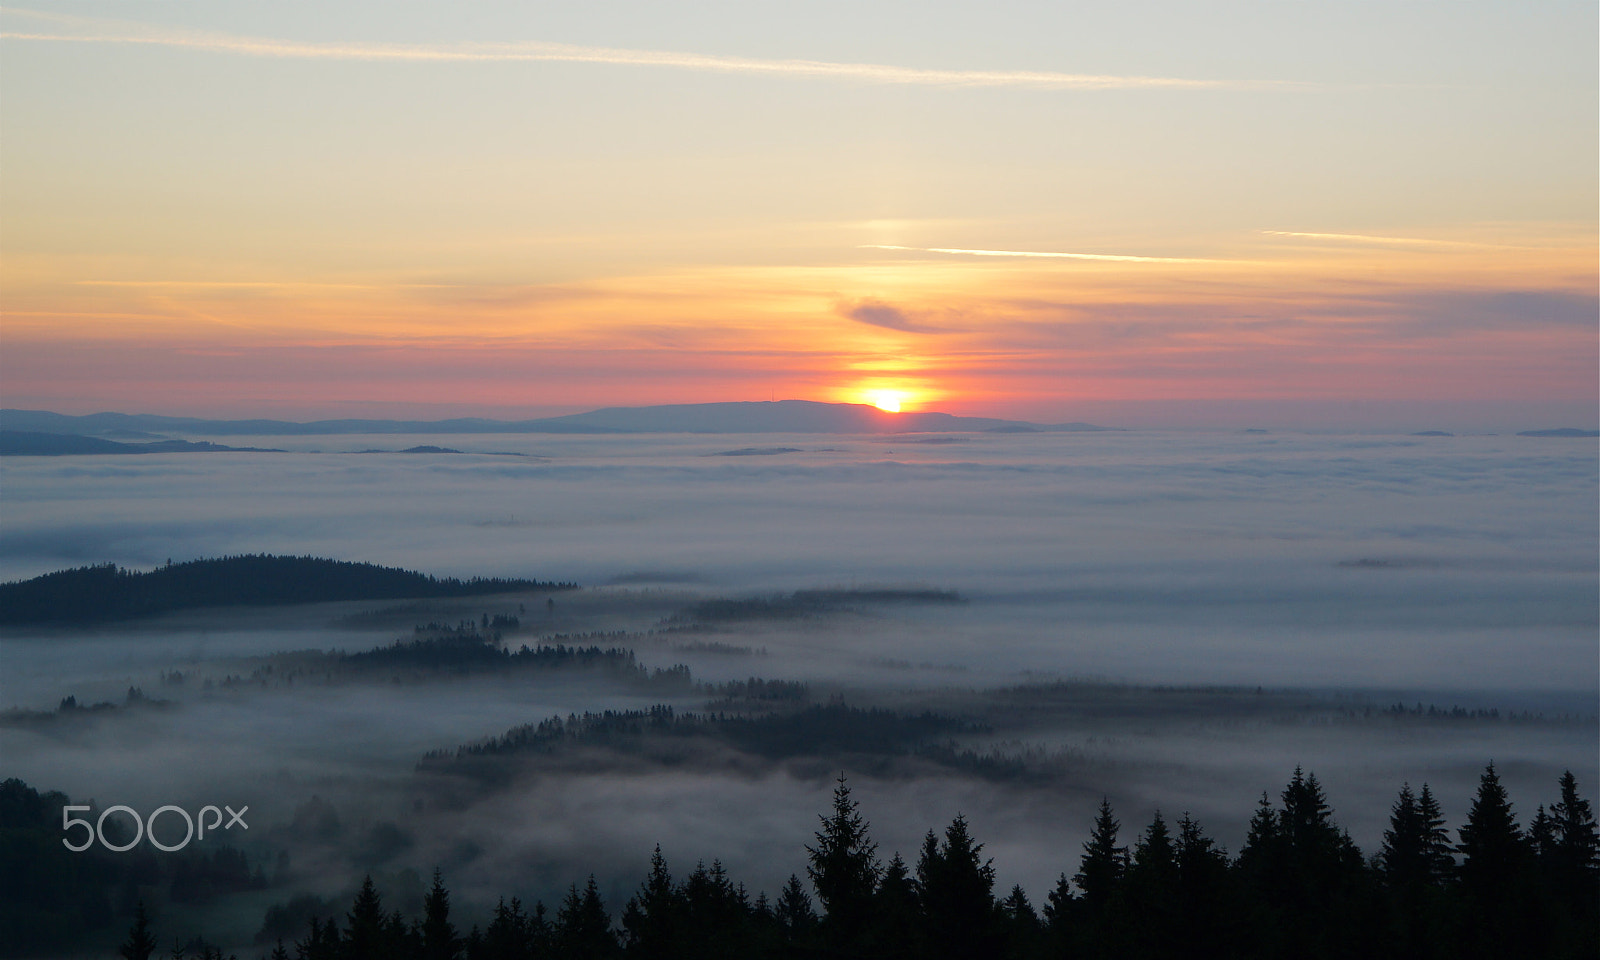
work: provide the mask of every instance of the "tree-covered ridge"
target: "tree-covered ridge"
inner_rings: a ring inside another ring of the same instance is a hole
[[[987,732],[985,727],[969,719],[927,711],[913,714],[878,708],[858,708],[841,703],[803,704],[804,687],[754,678],[700,688],[749,698],[741,711],[690,712],[659,704],[643,710],[611,710],[552,718],[512,729],[497,738],[427,754],[418,766],[421,770],[504,783],[510,776],[507,761],[519,758],[560,758],[569,751],[579,758],[591,757],[594,747],[648,762],[677,765],[693,761],[722,765],[805,759],[844,760],[881,771],[895,758],[912,757],[983,773],[978,756],[951,745],[954,737]]]
[[[473,632],[398,641],[391,645],[355,653],[336,655],[336,662],[346,670],[358,671],[410,669],[421,672],[443,671],[462,672],[511,669],[529,667],[546,669],[572,666],[601,668],[630,678],[648,676],[648,670],[637,662],[634,652],[628,648],[554,644],[522,645],[513,651]]]
[[[896,852],[885,862],[842,775],[805,855],[804,882],[795,871],[776,897],[751,893],[715,860],[676,880],[657,846],[647,875],[614,918],[593,879],[571,885],[553,917],[544,905],[501,899],[486,925],[463,929],[451,916],[450,894],[437,870],[419,920],[388,910],[369,875],[343,918],[311,919],[299,941],[273,945],[271,957],[305,960],[622,960],[748,960],[806,958],[914,960],[1077,960],[1081,958],[1295,958],[1590,958],[1600,951],[1600,838],[1592,810],[1569,771],[1558,781],[1560,799],[1522,828],[1491,763],[1453,845],[1428,787],[1400,789],[1380,850],[1368,860],[1338,825],[1316,776],[1297,769],[1275,804],[1264,794],[1238,856],[1228,856],[1186,813],[1173,824],[1159,813],[1127,843],[1109,801],[1102,804],[1081,853],[1036,908],[1021,886],[998,892],[994,866],[959,813],[941,833],[929,829],[913,867]],[[151,920],[140,910],[122,950],[133,960],[155,957]]]
[[[220,687],[291,687],[298,683],[382,682],[387,683],[418,683],[477,674],[506,674],[534,672],[584,671],[630,687],[648,689],[658,694],[702,695],[722,699],[804,699],[808,687],[802,683],[754,679],[721,683],[697,683],[686,665],[652,669],[639,662],[633,649],[615,645],[601,646],[596,641],[611,643],[629,635],[619,632],[551,635],[533,645],[521,644],[513,650],[498,630],[485,636],[470,622],[457,629],[430,624],[411,639],[404,638],[362,651],[296,651],[269,655],[247,674],[231,674],[221,679]],[[517,618],[485,617],[484,622],[493,626],[499,621],[515,629]],[[187,682],[181,673],[165,677],[165,682]]]
[[[876,776],[923,775],[938,771],[1040,789],[1070,788],[1097,774],[1105,760],[1081,745],[1028,742],[1029,729],[1018,724],[1018,702],[1053,702],[1064,687],[1040,687],[1040,700],[1026,700],[1022,688],[1003,691],[999,701],[959,691],[911,710],[847,703],[838,691],[816,700],[807,684],[757,678],[719,683],[697,682],[685,665],[649,671],[630,660],[613,668],[615,678],[631,679],[639,692],[708,698],[697,711],[662,703],[645,708],[573,713],[515,727],[501,735],[426,754],[418,769],[431,773],[467,777],[483,785],[508,786],[526,769],[588,769],[608,761],[629,767],[757,770],[785,764],[801,776],[814,777],[842,766]],[[1150,716],[1189,723],[1204,716],[1205,700],[1218,698],[1222,719],[1255,718],[1257,714],[1235,710],[1242,704],[1285,724],[1361,724],[1559,722],[1474,711],[1434,711],[1435,719],[1410,711],[1334,706],[1311,697],[1202,691],[1144,691],[1157,706],[1147,711]],[[1083,701],[1066,715],[1093,721],[1100,715],[1118,716],[1133,708],[1135,689],[1072,686]],[[1317,709],[1308,716],[1281,712],[1295,705]],[[406,676],[392,672],[380,675],[400,683]],[[1172,709],[1170,717],[1158,707],[1164,700]],[[494,662],[517,663],[516,655]]]
[[[927,588],[801,589],[787,594],[741,598],[712,598],[698,602],[686,609],[664,619],[663,625],[725,622],[770,619],[777,620],[798,619],[847,610],[862,604],[911,603],[922,604],[956,604],[966,602],[956,591]]]
[[[131,571],[108,563],[54,572],[28,580],[0,584],[0,623],[85,623],[144,616],[197,607],[288,604],[360,600],[463,597],[519,591],[575,589],[577,584],[501,578],[443,578],[369,563],[260,554],[196,560],[162,566],[148,572]]]

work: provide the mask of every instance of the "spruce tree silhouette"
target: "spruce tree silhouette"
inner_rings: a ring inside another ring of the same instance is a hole
[[[810,863],[806,870],[825,912],[821,926],[828,947],[841,956],[860,956],[867,946],[867,932],[880,869],[875,855],[876,845],[869,839],[866,822],[858,811],[858,804],[851,800],[845,777],[841,772],[834,792],[832,816],[819,816],[823,827],[815,834],[816,846],[806,846]]]
[[[1125,928],[1124,935],[1119,938],[1134,955],[1170,956],[1185,933],[1179,928],[1176,910],[1178,906],[1178,879],[1177,854],[1165,821],[1158,810],[1143,834],[1136,840],[1126,875],[1124,905],[1126,916],[1119,919]]]
[[[435,868],[432,885],[424,901],[424,918],[421,928],[421,960],[457,960],[461,953],[462,945],[455,928],[449,919],[449,894],[443,884],[440,870]]]
[[[1038,914],[1020,884],[1015,884],[1008,895],[998,905],[1001,937],[1004,955],[1013,958],[1031,958],[1039,956],[1046,948],[1043,925]]]
[[[1089,839],[1083,846],[1084,852],[1074,881],[1082,892],[1082,901],[1088,913],[1095,914],[1105,910],[1113,898],[1127,866],[1128,848],[1116,844],[1120,823],[1114,815],[1108,799],[1103,798]]]
[[[1176,899],[1176,926],[1183,932],[1174,956],[1193,958],[1231,957],[1236,954],[1238,915],[1238,905],[1228,856],[1203,831],[1200,825],[1186,812],[1178,822],[1178,837],[1174,857],[1178,875]]]
[[[985,960],[996,955],[1000,946],[997,909],[993,892],[995,877],[992,860],[981,860],[982,844],[973,843],[964,816],[958,814],[946,830],[942,842],[929,831],[916,870],[926,941],[926,956],[940,960]]]
[[[555,927],[556,940],[562,956],[574,960],[604,960],[618,955],[620,951],[616,938],[611,930],[611,919],[604,906],[595,877],[590,875],[582,892],[572,884],[558,912]]]
[[[1600,832],[1588,801],[1579,796],[1575,777],[1568,769],[1559,780],[1560,800],[1551,806],[1552,845],[1542,867],[1551,891],[1552,913],[1557,922],[1552,934],[1554,956],[1575,958],[1593,956],[1600,943]]]
[[[532,915],[525,912],[519,899],[514,896],[508,904],[502,897],[498,903],[490,923],[481,938],[480,945],[475,952],[469,945],[468,955],[476,960],[480,955],[483,960],[530,960],[549,951],[553,943],[553,936],[545,916],[546,911],[543,903],[537,903]]]
[[[141,899],[136,906],[133,925],[130,929],[127,940],[119,947],[119,955],[127,960],[148,960],[158,945],[150,929],[149,918],[143,901]]]
[[[626,905],[622,920],[625,940],[629,954],[653,960],[668,960],[679,955],[680,928],[685,910],[682,897],[675,885],[658,843],[651,858],[651,869],[636,895]]]
[[[1425,781],[1416,802],[1418,815],[1423,834],[1423,853],[1428,866],[1429,876],[1434,882],[1445,883],[1453,879],[1456,871],[1456,863],[1442,813],[1436,797],[1432,794],[1430,786]]]
[[[1337,857],[1341,846],[1341,834],[1332,820],[1330,807],[1314,773],[1306,777],[1298,766],[1282,795],[1283,808],[1279,821],[1281,839],[1303,861],[1331,860]]]
[[[1555,822],[1547,812],[1544,804],[1539,804],[1527,830],[1530,851],[1542,869],[1547,869],[1556,855],[1556,835]]]
[[[907,960],[921,955],[921,938],[920,906],[915,882],[910,875],[910,869],[897,851],[883,870],[874,899],[874,920],[871,941],[875,954],[885,960]]]
[[[1529,950],[1535,931],[1531,929],[1523,887],[1532,860],[1530,844],[1513,814],[1512,805],[1491,761],[1480,778],[1479,788],[1459,833],[1458,849],[1463,858],[1459,871],[1467,912],[1466,932],[1470,956],[1532,955]]]
[[[325,924],[318,917],[312,917],[308,922],[309,931],[306,938],[295,943],[297,960],[337,960],[342,954],[342,946],[336,921],[330,917]]]
[[[750,904],[743,888],[733,885],[720,861],[714,860],[709,868],[702,862],[682,884],[680,890],[684,913],[684,924],[692,939],[692,955],[703,960],[742,960],[748,953],[752,936]]]
[[[800,940],[808,936],[816,926],[818,921],[811,899],[797,875],[792,874],[781,891],[780,897],[774,911],[774,916],[789,932],[791,940]]]
[[[389,945],[385,929],[386,917],[382,908],[381,897],[376,889],[370,874],[367,874],[347,916],[347,924],[342,940],[342,953],[350,960],[385,960],[389,955]]]
[[[1562,883],[1577,888],[1583,894],[1596,894],[1596,884],[1600,882],[1600,832],[1589,802],[1578,795],[1575,776],[1568,769],[1559,780],[1560,801],[1551,806],[1555,837],[1553,865]]]
[[[1391,811],[1390,825],[1383,835],[1383,843],[1375,861],[1391,889],[1440,884],[1450,876],[1454,868],[1447,832],[1437,803],[1428,785],[1424,783],[1420,797],[1404,784]]]
[[[1058,877],[1056,884],[1048,894],[1042,909],[1044,925],[1052,943],[1056,943],[1064,950],[1068,935],[1073,923],[1077,900],[1068,877],[1063,871]]]
[[[1264,794],[1238,861],[1238,870],[1252,904],[1249,926],[1262,953],[1292,952],[1307,957],[1340,957],[1370,953],[1377,945],[1365,943],[1374,937],[1375,894],[1368,885],[1367,869],[1359,849],[1334,822],[1319,781],[1298,767],[1281,795],[1283,810],[1274,812]]]
[[[1515,818],[1510,800],[1491,762],[1480,777],[1479,789],[1471,805],[1466,821],[1459,830],[1460,842],[1458,849],[1465,859],[1461,866],[1461,876],[1469,890],[1490,889],[1509,878],[1512,865],[1519,865],[1527,853],[1526,840]]]
[[[1390,936],[1398,953],[1409,956],[1437,956],[1451,938],[1450,923],[1451,892],[1444,885],[1452,878],[1455,865],[1439,808],[1426,782],[1420,795],[1414,794],[1408,783],[1403,785],[1391,810],[1390,827],[1383,833],[1383,844],[1374,861],[1387,897]]]
[[[1083,894],[1073,902],[1073,922],[1070,934],[1073,952],[1091,956],[1109,955],[1113,950],[1114,915],[1113,907],[1119,897],[1128,862],[1128,849],[1116,843],[1121,824],[1115,817],[1108,799],[1103,797],[1088,840],[1084,844],[1079,869],[1073,879]]]

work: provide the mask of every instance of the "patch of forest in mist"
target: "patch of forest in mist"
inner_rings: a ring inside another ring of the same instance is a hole
[[[314,718],[322,705],[351,703],[379,726],[424,704],[455,703],[458,735],[376,763],[338,729],[309,733],[324,774],[282,773],[261,781],[287,798],[252,834],[172,855],[147,848],[58,862],[64,792],[34,777],[12,782],[1,810],[6,872],[53,877],[43,890],[79,889],[59,912],[7,914],[17,942],[110,946],[143,900],[163,934],[187,938],[191,955],[208,944],[265,955],[278,937],[304,957],[358,955],[368,934],[349,924],[357,883],[370,872],[389,893],[377,955],[402,957],[420,950],[426,874],[436,865],[458,878],[456,955],[477,958],[608,955],[805,956],[844,948],[820,887],[802,882],[763,901],[730,877],[752,867],[737,832],[687,831],[697,858],[720,858],[664,885],[662,924],[689,924],[651,948],[630,928],[618,878],[644,851],[544,851],[539,834],[508,837],[497,850],[483,831],[527,798],[593,791],[612,783],[642,795],[688,778],[712,792],[734,783],[756,795],[786,785],[818,788],[846,769],[855,784],[990,792],[995,806],[1044,811],[1065,801],[1139,795],[1130,783],[1208,761],[1129,749],[1208,737],[1218,750],[1323,733],[1352,744],[1430,743],[1485,763],[1487,744],[1521,736],[1544,754],[1503,758],[1522,780],[1594,732],[1593,712],[1519,710],[1483,697],[1433,703],[1364,692],[1207,685],[1147,685],[1051,676],[971,677],[951,670],[933,675],[885,666],[852,682],[790,672],[793,661],[766,648],[796,630],[844,636],[967,605],[961,592],[929,587],[816,588],[727,596],[688,591],[553,592],[542,583],[519,588],[389,597],[382,607],[304,607],[324,646],[172,661],[104,700],[67,686],[54,709],[6,709],[0,727],[33,751],[152,764],[178,750],[204,764],[206,729],[220,718]],[[1090,896],[1081,884],[1050,890],[991,890],[973,930],[1003,956],[1034,958],[1125,943],[1128,919],[1089,922],[1078,902]],[[944,855],[938,843],[916,863],[881,864],[877,882],[911,891],[897,908],[929,924],[939,896],[918,886]],[[1362,890],[1362,922],[1386,924],[1384,874],[1359,856],[1344,878]],[[1195,777],[1168,784],[1161,808],[1196,807],[1216,823],[1217,794],[1184,798]],[[1247,917],[1288,907],[1249,903],[1256,881],[1237,880],[1230,907]],[[542,915],[514,898],[549,899],[557,881],[577,899]],[[181,629],[251,620],[258,611],[213,610]],[[595,702],[558,713],[537,706],[549,689]],[[263,771],[303,745],[253,743]],[[1227,939],[1240,955],[1280,956],[1281,943]],[[1239,784],[1237,768],[1224,776],[1231,806],[1267,784]],[[1217,876],[1245,877],[1244,857],[1217,852]],[[715,948],[694,952],[683,930],[715,928]],[[917,933],[905,956],[940,956],[934,940]],[[1457,923],[1465,907],[1444,892],[1439,924]],[[57,648],[76,642],[72,628],[52,628],[41,640]],[[505,694],[494,714],[476,709],[486,689]],[[585,822],[552,820],[548,828],[571,835]],[[1119,876],[1134,877],[1132,854],[1123,850]],[[772,797],[775,809],[791,809],[797,798]],[[81,797],[96,819],[108,806]],[[1382,811],[1342,807],[1371,821]],[[459,586],[511,581],[431,581]],[[520,720],[490,724],[511,709]],[[126,639],[138,646],[155,626]],[[125,842],[111,818],[111,843]],[[807,915],[801,896],[820,898]],[[263,935],[248,946],[239,930]]]

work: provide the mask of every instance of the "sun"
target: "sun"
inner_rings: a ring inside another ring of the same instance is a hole
[[[867,399],[880,410],[897,413],[901,411],[904,394],[898,391],[884,390],[875,390],[867,393]]]

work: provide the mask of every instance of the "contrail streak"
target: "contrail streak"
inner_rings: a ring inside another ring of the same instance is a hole
[[[1263,234],[1275,236],[1316,239],[1324,239],[1384,244],[1409,245],[1424,245],[1482,247],[1490,245],[1469,242],[1432,239],[1327,233],[1299,232],[1264,230]]]
[[[1181,258],[1102,254],[1071,252],[1051,252],[942,248],[924,248],[892,245],[868,244],[859,246],[863,249],[873,249],[996,257],[1051,258],[1098,261],[1176,263],[1219,262],[1214,260],[1198,258]]]
[[[86,32],[0,32],[0,39],[23,41],[160,46],[267,58],[440,63],[455,62],[561,62],[660,67],[709,72],[777,75],[944,87],[1004,87],[1061,90],[1153,89],[1203,89],[1307,86],[1297,83],[1276,81],[1246,83],[1166,77],[1081,74],[1040,71],[926,69],[879,64],[792,59],[765,59],[680,52],[584,46],[531,41],[422,44],[305,41],[193,31],[165,31],[137,24],[8,9],[4,13],[83,27]]]
[[[239,281],[185,280],[80,280],[72,282],[78,286],[134,287],[251,288],[291,288],[364,289],[441,289],[455,286],[451,284],[431,284],[409,283],[380,284],[339,283],[300,281]]]

